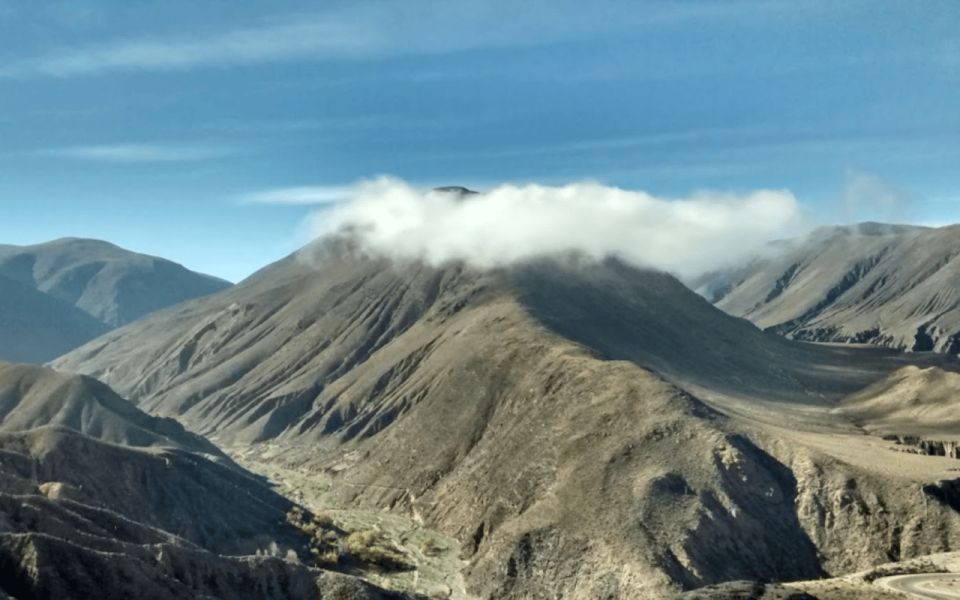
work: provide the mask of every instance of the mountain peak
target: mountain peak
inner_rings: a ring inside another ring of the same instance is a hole
[[[108,329],[133,321],[151,312],[180,302],[226,289],[231,284],[216,278],[190,271],[176,263],[126,250],[106,241],[73,237],[68,237],[28,246],[0,245],[0,295],[6,295],[5,304],[16,302],[23,308],[19,318],[38,324],[37,331],[46,337],[31,339],[19,329],[17,318],[6,322],[0,314],[0,336],[15,346],[30,347],[30,352],[0,351],[0,359],[46,361]],[[74,313],[85,313],[97,327],[91,327]],[[57,327],[50,324],[62,323],[63,335],[57,335]],[[26,296],[35,296],[35,300],[27,301]]]
[[[442,186],[440,187],[435,187],[434,191],[438,192],[454,194],[458,196],[465,196],[476,195],[480,193],[470,189],[462,186]]]

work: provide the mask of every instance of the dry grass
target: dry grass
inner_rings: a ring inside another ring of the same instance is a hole
[[[434,538],[426,538],[420,546],[420,549],[423,554],[429,557],[436,557],[441,555],[448,550]]]
[[[305,512],[299,507],[294,507],[287,515],[288,521],[309,536],[310,553],[316,566],[326,568],[357,566],[385,571],[403,571],[416,569],[416,563],[377,530],[349,531],[339,528],[331,515],[325,511],[319,511],[311,515]],[[443,550],[437,545],[432,551],[438,553]]]
[[[388,542],[380,532],[374,531],[352,532],[343,543],[342,548],[347,556],[357,562],[390,571],[412,570],[417,566],[402,552]]]

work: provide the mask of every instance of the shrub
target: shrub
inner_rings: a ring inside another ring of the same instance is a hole
[[[335,527],[335,523],[332,516],[327,511],[318,511],[313,515],[312,524],[318,529],[329,529]]]
[[[869,583],[871,583],[880,578],[899,575],[904,575],[934,573],[944,573],[949,571],[928,561],[917,561],[911,563],[887,565],[877,567],[869,571],[863,575],[863,580]]]
[[[446,548],[433,538],[428,538],[421,543],[420,549],[423,554],[430,557],[435,557],[439,556],[445,552]]]
[[[344,541],[342,551],[355,561],[363,563],[386,570],[394,571],[411,570],[416,568],[415,564],[404,554],[389,545],[378,532],[372,531],[352,532]]]

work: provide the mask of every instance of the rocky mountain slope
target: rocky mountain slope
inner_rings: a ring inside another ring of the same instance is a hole
[[[155,599],[208,598],[291,599],[354,598],[358,600],[405,598],[376,589],[352,577],[320,571],[275,554],[271,549],[298,542],[296,530],[284,531],[281,525],[287,502],[262,485],[188,453],[168,451],[157,453],[106,444],[68,430],[46,427],[26,432],[0,435],[0,591],[16,598],[146,598]],[[251,549],[265,550],[256,556]]]
[[[921,368],[910,366],[901,369],[871,386],[846,398],[836,410],[854,420],[873,433],[894,436],[931,436],[956,440],[960,439],[960,374],[935,367]]]
[[[0,363],[0,431],[22,431],[44,426],[65,427],[109,443],[139,447],[169,447],[205,454],[212,457],[225,458],[217,448],[204,438],[186,431],[177,421],[149,416],[118,395],[105,385],[89,377],[63,374],[41,367],[16,364]]]
[[[174,422],[145,415],[103,385],[86,377],[60,375],[42,367],[0,364],[0,591],[17,598],[161,598],[379,598],[394,597],[349,577],[325,573],[309,567],[287,552],[306,554],[307,538],[285,517],[295,504],[277,494],[265,481],[230,462],[215,447]]]
[[[932,228],[865,223],[857,226],[823,228],[804,239],[781,242],[771,247],[769,254],[744,268],[710,276],[694,284],[718,306],[731,314],[748,318],[760,327],[800,340],[870,343],[905,350],[960,353],[960,225]]]
[[[545,260],[507,269],[478,272],[458,263],[439,268],[360,257],[344,246],[330,244],[313,247],[269,267],[229,291],[170,309],[108,334],[55,361],[59,370],[89,374],[106,382],[152,414],[177,417],[195,431],[227,442],[267,440],[281,435],[323,435],[343,429],[359,434],[371,424],[360,412],[363,402],[349,404],[334,391],[356,380],[361,388],[350,395],[379,397],[392,380],[405,380],[438,353],[436,360],[457,360],[478,350],[461,346],[463,319],[500,310],[533,329],[531,335],[548,335],[591,348],[599,358],[631,361],[680,381],[720,390],[807,397],[821,393],[853,390],[871,380],[881,365],[866,365],[859,353],[856,377],[829,377],[832,365],[848,363],[849,350],[790,343],[775,335],[763,333],[745,321],[726,317],[669,275],[634,269],[612,259],[602,264]],[[495,341],[508,328],[494,325],[476,334]]]
[[[465,549],[468,587],[480,597],[658,598],[676,591],[733,579],[805,579],[955,547],[960,541],[960,518],[948,501],[950,485],[936,486],[949,469],[935,457],[901,455],[926,466],[889,472],[862,461],[874,443],[856,424],[831,414],[838,401],[904,363],[892,353],[794,343],[722,313],[668,275],[634,269],[616,261],[543,260],[483,273],[456,263],[440,268],[367,258],[346,242],[324,242],[269,267],[227,292],[174,307],[98,339],[56,361],[57,368],[100,376],[152,414],[177,417],[194,430],[240,448],[267,441],[281,449],[274,459],[330,482],[332,496],[346,505],[377,507],[410,514],[458,538]],[[925,493],[917,477],[935,486]]]
[[[125,324],[156,310],[225,289],[230,283],[197,273],[169,261],[124,250],[109,243],[93,240],[69,238],[31,246],[0,245],[0,359],[24,362],[45,362],[115,327]]]

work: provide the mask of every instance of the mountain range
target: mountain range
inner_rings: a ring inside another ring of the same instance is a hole
[[[158,309],[225,289],[230,283],[216,278],[192,272],[173,262],[124,250],[106,242],[85,239],[68,238],[31,246],[0,245],[0,360],[41,363],[56,357],[113,328],[130,322]]]
[[[260,468],[280,468],[323,489],[310,508],[385,510],[424,523],[460,541],[466,589],[477,598],[666,598],[681,590],[738,579],[773,581],[811,579],[956,548],[960,540],[960,513],[952,459],[932,454],[884,411],[871,410],[871,387],[912,367],[949,377],[958,365],[948,356],[797,342],[725,313],[668,274],[635,268],[613,258],[598,262],[576,257],[552,257],[485,271],[455,262],[437,266],[372,257],[348,239],[319,241],[223,292],[163,310],[94,340],[53,362],[54,368],[100,378],[149,414],[176,419],[236,457],[257,455]],[[935,438],[949,432],[935,427],[925,432]]]
[[[0,591],[13,598],[352,598],[363,599],[400,598],[347,576],[320,571],[283,557],[283,552],[304,552],[307,539],[285,516],[295,504],[275,492],[265,480],[235,465],[206,440],[187,432],[174,421],[147,416],[97,381],[81,376],[67,376],[39,366],[0,364]]]
[[[705,277],[694,284],[721,309],[733,315],[746,317],[763,329],[769,329],[793,339],[812,341],[866,343],[904,350],[960,354],[960,225],[937,228],[866,223],[854,226],[822,228],[804,238],[779,242],[771,246],[766,254],[743,267]]]

